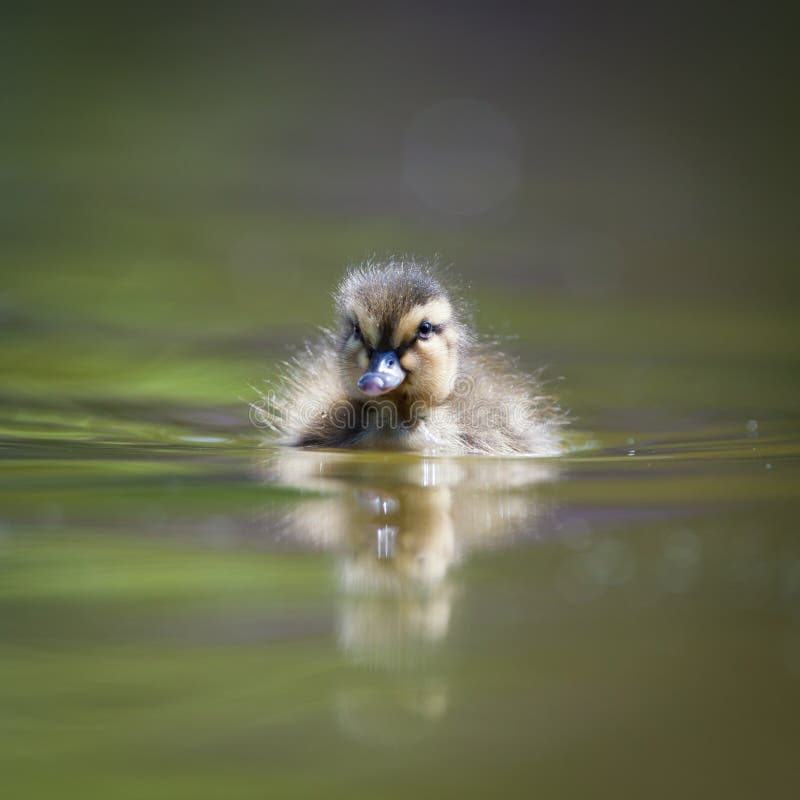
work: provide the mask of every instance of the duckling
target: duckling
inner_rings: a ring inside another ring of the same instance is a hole
[[[551,455],[561,452],[559,432],[564,419],[553,399],[541,394],[535,378],[520,371],[516,362],[474,333],[464,302],[454,293],[448,291],[432,265],[410,261],[393,260],[381,263],[372,261],[350,269],[334,293],[337,323],[288,365],[281,388],[267,397],[265,420],[279,435],[281,444],[300,447],[393,449],[430,453],[462,453]]]

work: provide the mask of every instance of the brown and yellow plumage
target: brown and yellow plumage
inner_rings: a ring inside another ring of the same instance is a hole
[[[281,387],[267,398],[266,419],[285,445],[329,448],[348,447],[399,449],[424,452],[552,455],[561,451],[559,434],[563,419],[552,399],[541,394],[536,379],[519,371],[515,362],[473,333],[463,304],[446,290],[431,266],[400,260],[382,263],[370,262],[349,271],[335,293],[337,324],[288,364]]]

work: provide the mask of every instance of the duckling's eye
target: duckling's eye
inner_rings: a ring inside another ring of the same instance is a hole
[[[354,321],[352,324],[352,334],[355,340],[359,340],[362,338],[362,334],[361,329],[359,323]]]
[[[419,326],[418,331],[418,337],[424,340],[429,339],[433,331],[433,327],[431,323],[427,321],[423,321]]]

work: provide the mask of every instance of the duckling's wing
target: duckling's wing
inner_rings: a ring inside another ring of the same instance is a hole
[[[456,398],[463,437],[467,448],[486,453],[521,453],[537,455],[552,455],[561,452],[560,433],[564,418],[554,397],[545,392],[539,376],[530,374],[521,368],[518,360],[499,350],[495,342],[485,341],[473,346],[464,364],[461,395]]]
[[[333,335],[330,331],[323,331],[323,335],[315,341],[306,343],[304,349],[290,360],[284,363],[281,378],[269,390],[264,399],[264,417],[268,428],[275,432],[279,443],[294,446],[337,446],[347,422],[339,419],[348,406],[336,365],[336,352]]]

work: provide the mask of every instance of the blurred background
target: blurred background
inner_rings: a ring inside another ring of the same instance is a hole
[[[670,427],[790,413],[795,405],[797,354],[797,105],[793,29],[776,10],[732,6],[580,7],[557,4],[299,4],[83,6],[53,4],[3,10],[0,37],[2,128],[0,132],[0,368],[5,398],[29,403],[100,402],[130,415],[132,402],[230,409],[216,421],[248,429],[244,406],[288,349],[329,321],[329,292],[346,265],[370,256],[410,254],[451,264],[469,285],[483,330],[520,337],[509,344],[531,368],[548,364],[566,404],[587,428]]]

